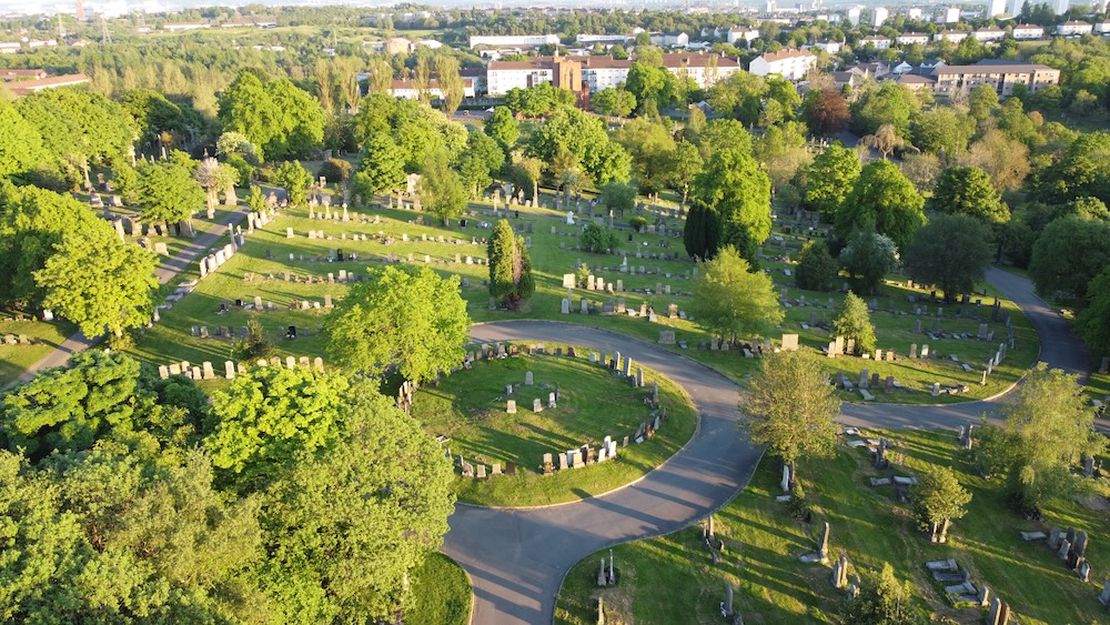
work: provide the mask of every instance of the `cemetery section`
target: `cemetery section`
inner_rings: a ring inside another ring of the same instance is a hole
[[[508,209],[497,194],[471,206],[467,215],[446,228],[429,214],[412,210],[415,197],[378,198],[372,208],[342,208],[335,184],[315,192],[313,206],[279,209],[272,221],[246,236],[239,251],[202,275],[196,262],[177,284],[174,307],[160,310],[160,322],[143,331],[133,353],[158,365],[181,360],[222,362],[252,316],[261,323],[282,356],[326,356],[320,331],[323,317],[343,297],[350,282],[365,278],[365,267],[389,263],[427,265],[444,274],[456,275],[474,321],[532,318],[582,323],[615,330],[695,358],[738,380],[754,369],[759,352],[782,347],[783,335],[797,334],[798,344],[825,352],[836,337],[830,323],[839,313],[844,293],[803,291],[794,286],[791,268],[800,245],[822,225],[779,219],[775,237],[765,245],[762,265],[775,281],[787,317],[782,328],[766,338],[727,345],[715,340],[697,324],[692,294],[699,268],[685,256],[681,236],[683,220],[679,210],[669,206],[639,207],[626,216],[611,216],[587,197],[564,204],[560,196],[542,193],[539,207],[520,205]],[[867,297],[882,354],[830,357],[827,364],[852,383],[844,388],[844,399],[905,403],[941,403],[994,396],[1018,379],[1037,354],[1037,335],[1012,302],[995,298],[991,292],[948,307],[898,276],[891,276],[877,295]],[[535,295],[519,310],[511,311],[489,306],[486,241],[495,220],[506,217],[529,244],[537,286]],[[592,254],[578,249],[580,229],[591,220],[616,231],[621,247],[614,254]],[[864,368],[881,384],[860,394],[858,380]],[[648,223],[639,233],[625,223],[632,217],[647,217]],[[1006,357],[995,363],[1001,342],[1006,342]]]
[[[730,503],[703,522],[662,537],[625,544],[587,556],[567,574],[556,607],[555,622],[560,625],[590,625],[598,621],[599,597],[607,622],[643,625],[686,622],[731,622],[721,616],[732,588],[731,614],[748,623],[805,624],[824,623],[856,589],[861,571],[876,572],[884,562],[892,563],[897,579],[909,581],[915,601],[928,608],[934,622],[970,624],[1005,622],[1000,612],[1008,612],[1010,621],[1031,625],[1097,622],[1110,548],[1101,538],[1110,534],[1110,516],[1104,506],[1110,487],[1102,480],[1089,480],[1092,496],[1054,501],[1042,509],[1043,520],[1027,520],[1007,505],[1000,480],[989,481],[972,472],[957,432],[867,431],[844,436],[833,458],[800,462],[796,473],[810,511],[808,524],[791,515],[799,509],[782,500],[780,460],[765,455],[748,486]],[[953,523],[946,544],[931,543],[900,496],[929,465],[951,466],[973,496],[966,515]],[[609,562],[611,552],[616,574],[602,587],[599,560]],[[1071,546],[1063,559],[1059,554],[1069,536],[1082,543],[1081,554]],[[883,441],[885,468],[876,468],[876,452]]]
[[[456,472],[456,492],[463,502],[502,506],[530,506],[560,503],[602,494],[637,479],[666,460],[690,438],[696,428],[697,414],[682,390],[670,380],[642,367],[630,356],[573,346],[537,343],[470,345],[464,366],[434,385],[425,386],[414,393],[411,412],[428,432],[441,440]]]

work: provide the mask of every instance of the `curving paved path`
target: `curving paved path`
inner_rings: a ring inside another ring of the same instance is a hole
[[[477,625],[536,625],[552,622],[555,598],[565,573],[583,557],[606,546],[681,529],[728,502],[754,471],[761,452],[737,433],[737,384],[702,364],[641,341],[599,329],[557,322],[520,320],[473,326],[471,335],[482,342],[528,340],[577,343],[605,351],[619,351],[669,377],[686,389],[700,414],[700,427],[686,447],[638,482],[607,495],[544,509],[494,509],[459,505],[451,519],[443,550],[467,569],[473,583],[474,609],[471,622]],[[1089,360],[1081,342],[1071,335],[1066,321],[1038,298],[1027,279],[993,268],[987,271],[987,281],[1020,306],[1042,338],[1040,361],[1085,376]],[[994,411],[1000,398],[950,405],[845,404],[841,421],[860,426],[948,428],[979,420],[981,413]],[[1098,424],[1104,429],[1110,426],[1104,419]]]

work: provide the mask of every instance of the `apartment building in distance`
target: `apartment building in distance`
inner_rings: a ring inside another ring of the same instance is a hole
[[[805,50],[789,49],[784,49],[777,52],[766,53],[752,60],[749,66],[749,72],[758,76],[765,76],[773,74],[780,75],[789,80],[803,80],[815,66],[818,58],[811,52]]]
[[[1015,40],[1036,40],[1041,39],[1045,36],[1045,31],[1043,27],[1039,25],[1027,24],[1019,24],[1012,27],[1011,34]]]
[[[544,35],[506,35],[502,36],[494,35],[478,35],[470,36],[469,41],[470,48],[474,48],[480,46],[503,47],[508,47],[519,46],[528,47],[548,45],[559,45],[560,39],[557,34],[546,34]]]
[[[415,100],[420,98],[420,90],[415,80],[398,80],[394,79],[391,84],[390,93],[393,97],[401,99],[410,99]],[[429,80],[427,89],[426,89],[428,96],[432,99],[441,99],[443,96],[443,92],[439,84],[438,80],[433,78]],[[475,95],[475,82],[472,78],[466,77],[462,77],[463,87],[463,97],[472,99]]]
[[[1084,35],[1092,33],[1093,28],[1092,24],[1081,21],[1069,21],[1059,24],[1056,28],[1056,34],[1065,37],[1072,37]]]
[[[1010,96],[1015,85],[1024,85],[1030,93],[1034,93],[1047,86],[1059,84],[1060,70],[1041,64],[1008,62],[1003,60],[984,60],[972,65],[948,65],[937,67],[932,74],[935,81],[934,92],[940,94],[949,94],[968,90],[980,84],[987,84],[992,86],[1000,96]]]
[[[491,61],[486,68],[486,88],[489,96],[501,97],[514,88],[526,88],[540,84],[549,83],[579,93],[586,91],[592,93],[625,83],[632,60],[615,59],[610,56],[568,56],[562,57],[540,56],[521,61]],[[677,52],[663,54],[663,66],[673,74],[689,76],[700,88],[706,88],[742,69],[737,59],[714,54]]]

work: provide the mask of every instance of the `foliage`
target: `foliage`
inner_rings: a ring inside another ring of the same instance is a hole
[[[453,476],[441,446],[421,430],[420,425],[364,381],[353,385],[339,411],[344,423],[334,443],[315,454],[303,450],[296,453],[293,464],[265,491],[260,516],[269,560],[258,571],[261,585],[279,605],[283,622],[305,625],[329,622],[369,623],[394,619],[406,599],[408,574],[419,567],[427,554],[439,548],[455,500],[449,489]]]
[[[1065,495],[1074,489],[1074,479],[1069,470],[1083,453],[1096,454],[1106,446],[1105,439],[1092,429],[1094,416],[1086,406],[1082,390],[1075,377],[1057,369],[1049,369],[1045,363],[1039,363],[1027,376],[1003,409],[1005,436],[1000,439],[1009,461],[1008,486],[1018,505],[1027,510],[1042,505],[1047,499]]]
[[[748,150],[738,147],[723,147],[714,149],[703,170],[695,179],[692,194],[695,199],[713,207],[719,217],[721,243],[734,246],[750,259],[754,257],[753,248],[764,242],[769,236],[771,228],[770,180]]]
[[[695,144],[684,141],[676,144],[675,149],[671,156],[671,161],[668,168],[670,173],[670,186],[677,191],[681,192],[681,201],[685,205],[690,186],[704,165],[700,152]]]
[[[627,117],[636,109],[637,98],[627,89],[610,87],[599,91],[591,97],[590,104],[597,113],[608,116]]]
[[[479,131],[473,130],[469,133],[466,151],[460,156],[458,168],[461,177],[471,197],[481,197],[482,191],[493,183],[493,175],[501,169],[505,161],[505,154],[502,149],[494,139]]]
[[[837,234],[844,240],[855,229],[872,227],[877,232],[890,238],[900,248],[907,244],[914,233],[926,221],[923,211],[924,199],[893,163],[883,160],[876,160],[863,167],[860,175],[836,216],[835,224]]]
[[[115,236],[108,224],[97,218],[88,208],[72,197],[32,186],[17,187],[8,182],[0,182],[0,300],[6,304],[25,305],[40,303],[44,292],[34,279],[34,272],[42,268],[50,257],[57,253],[56,247],[68,233],[91,237],[107,234]]]
[[[254,361],[269,358],[273,351],[273,345],[260,322],[253,318],[247,321],[247,335],[237,342],[233,350],[234,357],[238,360],[247,361]]]
[[[578,109],[563,107],[556,110],[547,121],[533,133],[526,149],[527,154],[547,163],[553,163],[560,151],[564,151],[574,159],[597,184],[604,184],[610,181],[627,181],[630,176],[631,158],[621,146],[610,141],[602,121]]]
[[[766,354],[761,358],[758,372],[753,376],[743,396],[740,408],[748,416],[743,425],[753,443],[766,446],[792,468],[799,459],[812,456],[827,457],[833,453],[839,429],[833,420],[839,416],[840,402],[836,397],[834,388],[827,383],[827,374],[812,354],[802,351],[789,351]]]
[[[24,174],[46,163],[49,158],[38,130],[22,116],[13,104],[5,100],[0,100],[0,177]]]
[[[250,193],[248,197],[247,204],[251,211],[257,214],[261,213],[267,206],[267,200],[260,187],[256,185],[251,185],[250,189]]]
[[[1075,327],[1093,353],[1110,355],[1110,266],[1092,279],[1087,288],[1088,304],[1077,317]]]
[[[892,81],[885,81],[878,87],[865,92],[851,107],[852,117],[851,127],[859,136],[873,134],[884,124],[891,124],[901,138],[909,137],[911,116],[919,109],[918,101],[909,89]]]
[[[587,252],[598,254],[608,253],[618,248],[619,244],[619,238],[613,230],[593,223],[589,223],[583,228],[579,238],[579,245],[581,249]]]
[[[401,268],[392,266],[371,271],[370,280],[355,284],[324,324],[329,354],[338,364],[368,375],[381,375],[394,365],[405,378],[419,382],[427,381],[461,362],[464,354],[462,347],[468,337],[469,319],[466,313],[466,304],[459,294],[458,277],[441,278],[429,268]]]
[[[626,211],[630,211],[634,209],[637,190],[634,185],[624,182],[609,182],[602,187],[599,197],[602,204],[609,210],[620,215],[624,215]]]
[[[883,124],[872,134],[864,135],[860,140],[861,145],[878,150],[884,159],[888,159],[892,153],[903,148],[907,143],[904,137],[899,135],[896,127],[891,124]]]
[[[802,248],[795,271],[795,282],[799,288],[818,291],[829,291],[835,288],[839,270],[839,265],[831,255],[826,244],[823,240],[818,239],[807,242]]]
[[[917,282],[939,286],[944,291],[946,303],[953,301],[957,295],[971,292],[978,281],[982,279],[986,267],[991,259],[990,232],[979,220],[964,214],[937,216],[917,232],[903,253],[903,262],[911,278]]]
[[[418,172],[434,152],[445,150],[449,161],[454,161],[465,148],[468,136],[465,127],[425,104],[414,100],[396,99],[384,93],[372,93],[363,99],[354,122],[355,139],[365,152],[369,153],[369,139],[380,133],[386,133],[402,151],[405,172]]]
[[[1084,220],[1080,217],[1072,216],[1053,220],[1035,241],[1029,266],[1029,273],[1040,294],[1078,304],[1081,308],[1087,300],[1088,283],[1110,263],[1110,222]]]
[[[159,284],[154,276],[155,258],[152,253],[133,244],[121,242],[117,236],[99,230],[95,236],[90,233],[66,233],[42,268],[34,273],[35,282],[43,292],[42,304],[76,324],[87,337],[99,337],[106,333],[119,336],[126,330],[144,325],[150,320],[153,310],[153,292]]]
[[[700,259],[708,259],[715,256],[720,243],[720,221],[716,210],[705,203],[695,198],[687,215],[684,227],[684,247],[690,257]]]
[[[510,152],[517,142],[520,136],[520,128],[510,109],[505,106],[498,106],[493,109],[492,114],[484,126],[484,132],[496,141],[506,153]]]
[[[221,134],[216,143],[216,153],[225,157],[236,155],[243,157],[250,165],[259,166],[265,161],[262,149],[242,133],[234,131],[228,131]]]
[[[839,143],[834,143],[816,156],[806,171],[805,202],[813,208],[819,211],[827,218],[833,218],[841,207],[860,175],[861,166],[858,154]]]
[[[806,93],[803,104],[803,114],[812,133],[828,135],[837,132],[846,126],[850,118],[848,103],[840,92],[834,89],[812,89]]]
[[[614,140],[618,143],[632,156],[632,171],[643,193],[658,193],[674,176],[673,166],[677,146],[666,125],[662,122],[641,117],[631,120],[623,125],[614,135]]]
[[[704,263],[703,272],[697,279],[693,288],[694,295],[693,306],[701,323],[710,331],[728,341],[735,342],[740,336],[770,329],[778,325],[784,318],[770,276],[758,271],[752,271],[749,263],[732,246],[725,246],[711,259]]]
[[[974,119],[949,106],[938,106],[919,113],[913,121],[913,143],[918,149],[936,154],[945,159],[951,159],[963,153],[975,130],[975,123]]]
[[[277,168],[274,179],[275,183],[286,191],[290,207],[305,207],[308,200],[307,194],[308,190],[313,183],[312,175],[296,160],[284,162]]]
[[[944,542],[944,533],[950,520],[962,518],[966,512],[966,506],[972,499],[971,494],[960,484],[954,471],[948,467],[938,466],[923,472],[918,479],[918,484],[913,488],[912,495],[914,513],[923,529],[933,531],[935,536],[939,532],[939,542]]]
[[[994,185],[1001,190],[1017,190],[1030,172],[1029,151],[1025,145],[1006,136],[1006,134],[996,129],[989,129],[971,145],[966,156],[962,159],[964,163],[984,170],[990,177]]]
[[[628,224],[634,231],[638,232],[642,232],[644,228],[648,225],[648,219],[642,216],[636,215],[628,219]]]
[[[452,115],[458,108],[464,96],[464,84],[459,72],[459,61],[454,57],[446,54],[436,55],[435,62],[437,78],[442,94],[442,104],[444,112],[448,115]]]
[[[1067,148],[1059,159],[1039,171],[1032,182],[1033,192],[1039,200],[1048,204],[1064,203],[1083,196],[1097,197],[1105,202],[1110,201],[1110,132],[1092,132],[1082,134]]]
[[[364,153],[353,179],[357,192],[368,198],[373,195],[399,188],[405,182],[405,157],[401,148],[394,143],[389,134],[384,132],[374,134],[366,139],[364,146]]]
[[[508,221],[502,218],[497,223],[487,245],[487,254],[489,261],[489,289],[492,296],[515,310],[523,300],[530,298],[535,289],[535,284],[531,271],[531,261],[523,238],[515,235]]]
[[[429,155],[421,170],[420,194],[427,209],[438,217],[445,225],[451,217],[461,215],[466,206],[466,193],[460,176],[449,166],[447,154],[440,150]]]
[[[335,183],[342,183],[347,181],[350,175],[351,165],[347,160],[336,158],[325,159],[321,165],[319,171],[319,175],[325,177],[328,182]]]
[[[543,83],[527,88],[512,88],[505,94],[505,104],[511,112],[530,118],[536,118],[550,115],[563,108],[572,106],[575,100],[574,93],[567,89],[556,87],[549,83]]]
[[[946,169],[939,175],[930,203],[930,207],[945,213],[972,216],[989,225],[999,225],[1009,220],[1009,210],[995,188],[986,172],[978,168],[965,166],[954,166]]]
[[[843,615],[846,622],[856,625],[922,625],[927,622],[914,604],[911,583],[898,581],[890,564],[884,562],[881,572],[876,578],[864,584],[859,597],[845,604]]]
[[[278,79],[264,82],[251,71],[243,71],[221,95],[219,103],[219,117],[225,129],[243,134],[252,144],[261,146],[267,157],[275,159],[304,158],[321,146],[324,134],[325,114],[319,101],[287,79]]]
[[[812,158],[806,148],[805,126],[799,122],[787,122],[771,126],[754,144],[754,154],[764,167],[776,189],[781,189],[794,180],[798,171],[810,163]]]
[[[212,412],[204,427],[205,447],[211,454],[213,465],[230,472],[238,484],[256,486],[269,481],[285,467],[292,466],[299,452],[309,453],[333,444],[339,436],[344,415],[342,408],[349,384],[345,377],[335,372],[320,372],[305,368],[291,369],[280,367],[260,366],[236,378],[212,395]]]
[[[141,217],[148,222],[165,222],[174,223],[189,220],[193,214],[202,207],[205,201],[205,192],[193,177],[196,164],[183,153],[175,152],[169,160],[145,164],[140,167],[139,195],[142,199],[142,210]]]
[[[862,298],[849,291],[844,300],[841,312],[833,324],[838,336],[854,340],[858,353],[873,353],[877,343],[874,327],[870,319],[867,305]]]

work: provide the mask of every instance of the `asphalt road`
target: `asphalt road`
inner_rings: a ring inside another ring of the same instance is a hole
[[[557,322],[521,320],[473,326],[472,337],[482,341],[528,340],[577,343],[603,351],[619,351],[680,383],[694,401],[700,415],[700,427],[686,447],[640,481],[607,495],[544,509],[493,509],[459,505],[451,519],[443,550],[468,570],[474,586],[474,625],[536,625],[553,621],[554,600],[566,571],[585,556],[606,546],[674,531],[692,523],[728,502],[747,482],[762,453],[738,433],[738,385],[705,366],[652,345],[603,330]],[[1085,376],[1090,362],[1082,343],[1070,333],[1067,322],[1035,295],[1031,283],[1022,277],[992,268],[986,273],[989,282],[1021,307],[1040,335],[1042,362]],[[849,425],[884,427],[953,428],[965,423],[977,423],[983,413],[992,413],[1004,397],[952,405],[844,404],[841,421]],[[1110,424],[1105,419],[1098,424],[1105,430]]]

